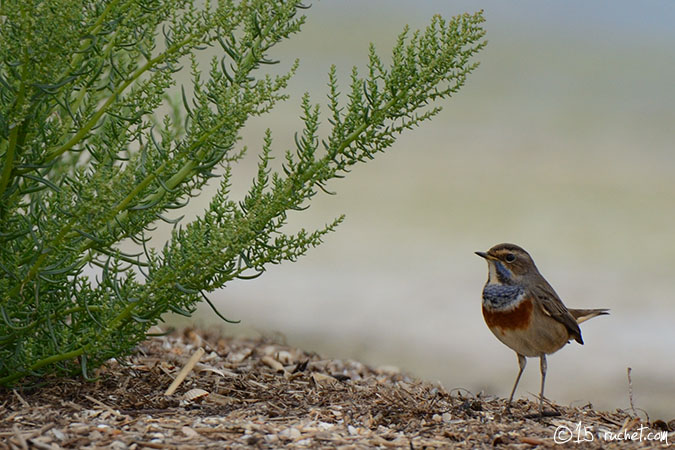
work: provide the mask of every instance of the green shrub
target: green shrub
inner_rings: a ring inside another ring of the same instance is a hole
[[[362,78],[354,67],[347,95],[340,95],[335,67],[330,68],[328,94],[330,133],[319,137],[320,111],[307,94],[302,99],[304,129],[297,134],[295,152],[286,152],[281,172],[271,171],[272,139],[269,131],[264,139],[256,178],[242,201],[231,200],[228,190],[231,168],[242,155],[233,148],[248,117],[264,114],[285,97],[284,89],[293,72],[274,77],[261,75],[260,65],[272,63],[269,53],[274,45],[298,32],[306,19],[298,14],[304,6],[297,0],[252,0],[211,2],[197,8],[195,0],[2,0],[0,12],[0,384],[11,385],[27,376],[82,373],[85,377],[108,358],[127,355],[165,311],[190,315],[206,293],[222,287],[230,280],[257,276],[270,264],[296,260],[339,224],[341,217],[318,231],[289,234],[283,229],[289,211],[303,209],[328,180],[344,176],[354,164],[368,160],[391,145],[398,134],[439,113],[438,101],[456,92],[476,65],[471,58],[485,45],[482,13],[460,15],[447,22],[435,16],[426,30],[412,33],[405,29],[395,46],[391,65],[385,67],[371,45],[367,73]],[[154,224],[181,208],[212,178],[220,177],[220,188],[203,214],[189,224],[177,224],[166,244],[157,251],[146,244]],[[176,97],[176,73],[189,71],[192,86],[176,104],[165,99]],[[205,73],[195,54],[214,46],[222,57],[214,58]],[[171,104],[177,113],[159,117],[158,108]],[[138,251],[121,251],[120,242],[134,242]],[[83,270],[94,267],[99,275],[89,278]]]

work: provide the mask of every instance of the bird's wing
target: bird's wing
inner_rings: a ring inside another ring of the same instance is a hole
[[[542,307],[544,313],[563,324],[568,330],[571,336],[579,343],[583,345],[583,340],[581,335],[581,331],[576,320],[563,303],[551,286],[547,284],[539,283],[534,289],[534,295],[540,300]]]

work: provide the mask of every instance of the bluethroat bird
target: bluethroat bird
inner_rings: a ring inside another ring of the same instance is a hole
[[[573,339],[583,346],[583,341],[579,324],[598,315],[608,314],[608,309],[568,309],[551,286],[539,272],[531,256],[522,248],[514,244],[503,243],[495,246],[486,252],[476,252],[477,255],[487,260],[489,272],[487,281],[482,292],[482,311],[487,326],[500,341],[516,352],[519,365],[519,370],[506,407],[508,411],[518,384],[527,361],[526,357],[540,357],[541,382],[539,415],[543,416],[544,385],[547,368],[546,355],[556,352]]]

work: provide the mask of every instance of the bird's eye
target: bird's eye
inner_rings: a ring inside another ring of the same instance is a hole
[[[512,253],[508,253],[505,257],[505,261],[511,263],[515,261],[516,260],[516,256]]]

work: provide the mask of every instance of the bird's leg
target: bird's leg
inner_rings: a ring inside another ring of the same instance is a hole
[[[513,398],[518,384],[527,362],[526,357],[518,353],[517,354],[519,366],[519,371],[512,390],[505,410],[507,412],[509,411],[511,404]]]
[[[541,384],[540,394],[540,398],[539,413],[540,417],[543,417],[543,403],[544,393],[545,379],[547,368],[547,364],[546,355],[542,354],[540,357]]]

